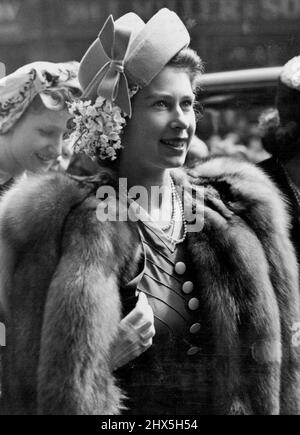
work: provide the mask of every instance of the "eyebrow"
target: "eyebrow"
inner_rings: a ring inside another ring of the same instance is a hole
[[[166,98],[171,99],[174,97],[170,94],[162,93],[153,93],[146,97],[146,101],[147,100],[158,98]],[[192,100],[195,96],[195,94],[193,93],[185,95],[184,95],[180,98],[184,99],[187,98],[192,98]]]

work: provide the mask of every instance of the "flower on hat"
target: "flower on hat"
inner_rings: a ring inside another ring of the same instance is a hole
[[[300,90],[300,56],[297,56],[290,60],[284,67],[281,74],[281,81],[287,86],[294,89],[299,90]]]
[[[121,141],[121,134],[126,124],[126,120],[120,107],[111,101],[99,96],[93,104],[92,101],[75,100],[68,104],[70,113],[74,116],[73,121],[75,125],[69,139],[74,143],[73,147],[75,153],[83,152],[92,158],[98,157],[102,160],[108,159],[115,160],[117,157],[117,151],[122,148]],[[131,99],[141,89],[136,85],[132,85],[129,90],[129,95]]]
[[[115,160],[117,157],[117,151],[122,148],[120,135],[126,123],[125,119],[122,115],[121,109],[116,105],[100,96],[96,100],[94,104],[90,101],[75,101],[69,104],[69,111],[74,117],[75,128],[71,134],[71,139],[74,144],[74,152],[83,152],[93,158],[98,157],[103,160],[108,159]]]

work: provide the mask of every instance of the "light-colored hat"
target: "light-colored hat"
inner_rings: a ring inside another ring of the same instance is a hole
[[[55,91],[59,91],[64,89],[69,90],[71,94],[79,96],[81,92],[78,76],[79,62],[56,63],[46,62],[35,62],[27,65],[20,68],[13,73],[5,77],[0,80],[0,134],[3,134],[10,130],[16,122],[23,114],[37,95],[39,95],[45,107],[54,110],[61,110],[60,101],[56,98]]]
[[[185,26],[176,13],[164,8],[154,15],[146,24],[135,13],[128,13],[114,22],[112,15],[107,19],[97,38],[85,54],[81,62],[79,70],[79,80],[84,91],[83,97],[94,100],[99,96],[114,102],[131,118],[131,108],[129,87],[133,85],[142,88],[148,85],[164,67],[180,50],[189,45],[190,37]]]
[[[292,89],[294,89],[300,91],[300,56],[296,56],[286,63],[283,68],[280,77],[280,81],[287,86]]]

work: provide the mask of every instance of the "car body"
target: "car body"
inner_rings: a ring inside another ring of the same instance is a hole
[[[201,84],[200,99],[204,107],[217,109],[230,108],[260,107],[273,105],[274,101],[276,88],[282,67],[271,67],[222,72],[203,74],[200,84]]]
[[[197,127],[197,136],[207,144],[211,155],[238,154],[256,163],[270,156],[262,148],[261,133],[259,126],[259,120],[261,113],[275,106],[276,92],[277,85],[282,68],[281,66],[275,67],[259,68],[203,74],[200,84],[198,99],[204,109],[204,115]]]

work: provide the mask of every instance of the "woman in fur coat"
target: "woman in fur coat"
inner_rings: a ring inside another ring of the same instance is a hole
[[[260,170],[248,164],[220,158],[205,163],[188,173],[181,168],[195,130],[194,94],[201,67],[199,56],[188,48],[189,36],[182,22],[173,12],[163,8],[146,25],[134,14],[128,14],[114,22],[111,16],[81,62],[79,77],[87,100],[73,105],[78,148],[105,160],[117,158],[94,178],[78,179],[61,174],[48,174],[17,183],[2,200],[0,213],[1,225],[1,297],[7,332],[7,347],[2,349],[4,362],[2,413],[12,414],[298,414],[300,410],[300,365],[297,327],[300,317],[297,265],[288,234],[289,220],[277,189]],[[129,315],[131,327],[124,332],[120,326]],[[149,307],[154,314],[155,337]],[[124,127],[123,113],[127,115],[127,123]],[[123,149],[119,149],[121,131]]]

